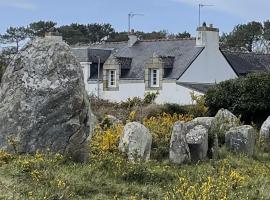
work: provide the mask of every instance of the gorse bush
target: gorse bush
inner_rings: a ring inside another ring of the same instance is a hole
[[[239,194],[242,188],[245,184],[248,178],[245,173],[239,170],[235,170],[230,164],[228,160],[225,159],[216,163],[215,169],[210,169],[210,173],[205,171],[204,172],[199,169],[195,169],[196,172],[202,175],[201,179],[194,180],[193,176],[184,172],[180,172],[178,176],[178,186],[174,187],[171,192],[168,192],[166,199],[183,199],[188,200],[199,199],[203,200],[214,199],[236,199],[240,196],[245,197],[245,199],[248,199],[248,195],[243,194]],[[234,190],[233,194],[230,192]],[[215,173],[212,172],[215,171]]]
[[[113,152],[117,151],[120,138],[121,134],[122,136],[124,126],[121,124],[117,124],[113,126],[104,130],[104,127],[102,130],[100,126],[96,126],[95,131],[92,140],[91,144],[91,148],[93,153],[104,152]]]
[[[160,160],[161,159],[168,158],[169,152],[169,148],[171,136],[173,125],[176,121],[184,121],[186,122],[192,120],[192,117],[188,115],[176,114],[171,115],[169,114],[164,113],[159,115],[155,117],[145,118],[143,119],[143,123],[150,131],[152,135],[152,144],[151,157],[154,159]]]
[[[152,135],[152,145],[151,158],[159,160],[168,157],[171,134],[172,129],[173,125],[176,121],[188,121],[192,120],[192,117],[188,115],[182,115],[174,114],[172,115],[164,113],[158,115],[154,117],[146,118],[143,119],[143,123],[150,131]],[[124,126],[123,124],[117,124],[110,127],[103,127],[103,129],[99,126],[96,127],[91,143],[92,152],[117,152],[120,138],[123,132]],[[135,121],[136,112],[132,111],[129,116],[127,122]]]
[[[242,120],[248,123],[253,122],[261,124],[267,117],[270,113],[270,73],[256,73],[250,74],[245,77],[241,77],[237,79],[234,79],[222,82],[218,84],[209,90],[206,94],[206,104],[209,108],[210,115],[214,115],[220,108],[225,108],[229,110],[238,116],[240,115]]]

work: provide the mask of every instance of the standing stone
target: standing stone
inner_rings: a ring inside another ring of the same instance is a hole
[[[232,127],[233,126],[238,126],[239,124],[239,119],[233,114],[229,111],[230,110],[224,109],[223,108],[219,110],[215,116],[215,121],[216,125],[219,124],[221,129],[228,129]]]
[[[169,157],[172,162],[176,164],[181,164],[187,162],[189,162],[191,158],[189,149],[186,138],[186,127],[184,122],[181,122],[179,121],[174,124],[171,137],[170,144],[170,148]]]
[[[253,155],[254,151],[255,143],[255,137],[256,133],[255,129],[251,126],[247,125],[242,125],[244,126],[235,127],[231,128],[225,135],[225,143],[228,148],[233,151],[237,153],[244,153],[248,155]]]
[[[137,122],[129,122],[131,123],[126,124],[124,128],[123,133],[120,139],[119,148],[119,150],[127,155],[129,160],[133,161],[134,160],[138,159],[149,160],[150,156],[152,140],[152,137],[148,129],[143,125]]]
[[[56,152],[72,157],[75,161],[86,161],[88,154],[88,141],[91,135],[90,131],[90,127],[92,115],[88,98],[85,89],[81,67],[74,56],[71,53],[69,46],[60,40],[56,40],[47,38],[40,38],[31,42],[16,55],[14,59],[7,68],[2,80],[0,91],[0,148],[11,151],[14,150],[14,146],[10,145],[8,140],[17,140],[16,151],[20,153],[33,153],[38,150]]]
[[[189,130],[194,128],[195,126],[200,125],[204,126],[205,128],[210,129],[212,126],[215,118],[213,117],[200,117],[196,118],[186,123],[187,129]]]
[[[260,131],[260,137],[263,141],[268,142],[270,142],[270,115],[262,125]]]
[[[187,141],[190,151],[191,156],[191,160],[196,161],[204,159],[207,157],[208,145],[208,131],[205,127],[201,125],[198,125],[196,126],[187,132],[186,137]]]
[[[230,128],[239,126],[240,125],[240,121],[239,120],[236,116],[226,109],[223,109],[223,108],[219,110],[214,118],[211,129],[211,138],[213,138],[217,137],[218,139],[218,143],[223,144],[225,143],[225,134]]]
[[[216,158],[218,157],[217,152],[218,154],[218,137],[216,131],[213,130],[215,126],[214,127],[215,122],[215,118],[213,117],[198,117],[186,123],[187,128],[187,132],[188,131],[194,128],[195,126],[200,125],[204,126],[207,129],[208,133],[208,154],[209,158]]]

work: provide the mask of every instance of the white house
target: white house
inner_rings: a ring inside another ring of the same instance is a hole
[[[146,93],[151,92],[158,92],[159,94],[156,100],[157,103],[168,103],[191,104],[191,98],[190,93],[194,92],[198,94],[203,94],[213,85],[219,82],[237,77],[252,71],[264,71],[270,69],[269,63],[270,60],[268,55],[249,54],[242,53],[222,52],[219,48],[219,30],[211,25],[209,26],[204,25],[201,27],[197,28],[197,38],[166,40],[139,40],[135,34],[131,33],[127,42],[95,44],[85,47],[73,48],[74,55],[78,58],[83,68],[84,78],[86,89],[89,94],[97,95],[101,98],[119,102],[134,97],[139,97],[143,98]],[[253,61],[260,55],[260,63]]]

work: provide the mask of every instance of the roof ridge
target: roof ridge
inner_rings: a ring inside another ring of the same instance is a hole
[[[235,51],[223,50],[221,51],[225,53],[238,54],[248,54],[253,55],[251,54],[256,55],[269,55],[270,57],[270,53],[266,53],[252,52],[247,52]]]
[[[166,41],[176,41],[191,40],[196,40],[196,39],[195,37],[191,37],[189,38],[168,38],[154,39],[147,39],[137,40],[140,42],[151,42]]]

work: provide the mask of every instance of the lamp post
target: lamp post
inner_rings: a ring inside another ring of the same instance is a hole
[[[101,59],[100,61],[100,56],[96,56],[98,59],[98,72],[97,85],[98,89],[97,90],[97,97],[99,100],[100,92],[100,65]]]

